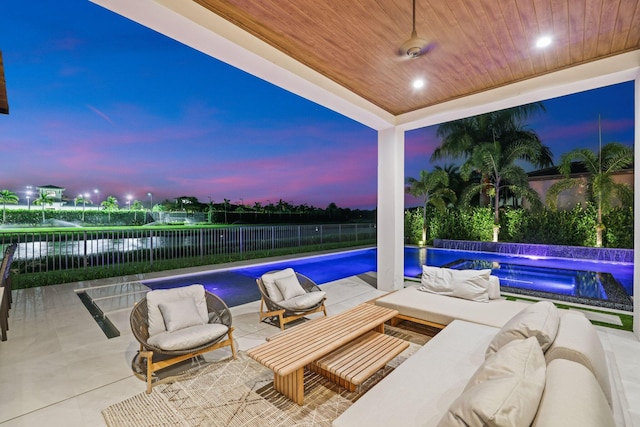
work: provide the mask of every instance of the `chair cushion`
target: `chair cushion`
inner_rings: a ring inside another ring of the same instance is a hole
[[[545,384],[546,366],[543,353],[536,339],[532,337],[525,340],[512,341],[490,356],[469,381],[464,391],[453,403],[438,425],[439,427],[452,426],[529,426],[535,417]]]
[[[147,293],[148,320],[149,324],[148,330],[150,337],[158,333],[167,331],[163,315],[160,310],[159,305],[181,300],[189,297],[194,303],[198,313],[203,323],[207,323],[209,319],[204,287],[200,283],[188,286],[170,289],[154,290]]]
[[[423,266],[423,272],[421,281],[422,285],[422,290],[442,295],[451,296],[474,301],[481,301],[485,302],[489,300],[489,278],[491,270],[458,270],[446,268]]]
[[[288,309],[292,311],[303,310],[308,309],[318,304],[325,298],[326,292],[322,291],[316,291],[314,292],[310,292],[300,296],[295,297],[291,299],[279,302],[279,305]]]
[[[186,350],[194,348],[215,340],[227,333],[228,327],[225,325],[217,323],[192,326],[171,332],[166,331],[156,334],[148,339],[149,344],[169,351]]]
[[[513,340],[525,339],[531,337],[536,337],[544,353],[551,345],[555,338],[558,330],[560,315],[558,310],[553,303],[546,301],[540,301],[525,308],[508,321],[495,336],[487,349],[486,354],[488,356],[498,350],[504,345]]]
[[[280,291],[282,295],[284,300],[287,300],[306,294],[306,292],[299,282],[297,277],[295,274],[279,278],[276,278],[275,282],[277,287]]]
[[[282,270],[263,274],[261,278],[268,295],[274,302],[281,302],[284,298],[282,294],[278,288],[275,281],[278,279],[290,276],[295,276],[295,272],[291,267],[286,269]]]
[[[613,427],[615,423],[611,409],[597,381],[591,372],[581,364],[562,359],[556,359],[548,363],[546,377],[547,383],[532,427],[558,426],[569,427]]]
[[[184,298],[184,299],[161,303],[158,306],[163,317],[167,331],[171,332],[188,327],[197,325],[201,325],[205,323],[200,316],[198,312],[194,301],[190,298]]]
[[[598,381],[608,402],[612,405],[612,398],[611,387],[605,352],[596,330],[589,320],[580,312],[567,311],[561,315],[558,331],[555,339],[545,354],[547,364],[556,359],[564,359],[573,361],[581,364],[590,370]]]

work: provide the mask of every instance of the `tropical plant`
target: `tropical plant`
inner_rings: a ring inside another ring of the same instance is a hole
[[[551,150],[544,145],[535,131],[528,129],[523,122],[534,114],[545,110],[542,103],[533,103],[445,123],[438,127],[437,136],[442,137],[442,144],[434,152],[430,160],[438,160],[445,157],[464,158],[465,162],[460,169],[463,179],[468,180],[474,172],[481,175],[480,183],[471,183],[460,199],[464,203],[469,204],[473,195],[480,194],[481,205],[487,204],[492,196],[494,200],[494,213],[493,240],[497,241],[499,230],[500,189],[508,188],[516,196],[526,197],[533,208],[541,205],[538,194],[529,187],[526,174],[523,169],[515,164],[518,160],[530,163],[535,167],[547,167],[553,164]]]
[[[102,203],[101,201],[101,206],[107,211],[108,215],[108,221],[110,224],[111,217],[111,213],[117,210],[118,208],[118,204],[117,199],[113,196],[108,196]]]
[[[45,219],[45,205],[52,205],[53,203],[53,198],[44,192],[41,192],[38,198],[37,198],[33,201],[34,205],[41,205],[42,207],[42,220],[44,223]]]
[[[458,158],[470,155],[476,144],[496,140],[506,143],[520,141],[527,141],[539,147],[540,153],[537,160],[541,168],[552,164],[552,154],[548,147],[544,146],[536,132],[527,128],[523,121],[540,112],[545,112],[544,104],[538,102],[483,114],[476,116],[440,124],[436,135],[442,139],[442,143],[434,152],[431,159],[437,160],[449,157]]]
[[[86,204],[92,204],[92,201],[88,198],[88,194],[79,194],[74,200],[74,202],[77,206],[77,204],[82,203],[82,208],[83,206],[82,213],[82,220],[84,223],[85,219],[85,208]]]
[[[631,206],[633,202],[633,191],[627,184],[614,182],[613,175],[617,172],[628,167],[633,164],[634,153],[632,148],[616,142],[610,142],[602,147],[598,153],[585,148],[576,149],[562,155],[559,167],[559,171],[564,175],[564,179],[552,185],[547,192],[546,203],[552,209],[557,209],[558,197],[563,191],[586,184],[590,199],[595,203],[597,208],[596,235],[596,247],[602,247],[602,236],[605,226],[602,219],[604,214],[608,213],[614,204],[614,200],[618,200],[623,206]],[[570,177],[572,162],[578,162],[584,166],[589,175],[587,179],[575,178]]]
[[[463,180],[461,175],[459,166],[454,164],[447,164],[443,166],[435,166],[433,170],[442,170],[446,172],[449,178],[449,182],[448,186],[455,194],[457,199],[461,196],[467,183]]]
[[[5,189],[0,191],[0,201],[3,205],[3,223],[6,222],[6,204],[17,204],[19,200],[18,196],[13,192],[9,190]]]
[[[514,194],[527,199],[533,209],[540,209],[542,205],[538,193],[529,186],[527,174],[523,168],[515,164],[516,161],[527,158],[536,161],[536,157],[539,153],[534,145],[523,143],[513,142],[503,149],[500,143],[496,142],[482,144],[476,147],[469,158],[461,167],[461,176],[467,180],[473,171],[479,171],[486,179],[477,184],[473,184],[466,189],[461,201],[467,204],[473,195],[484,191],[493,198],[494,224],[494,241],[497,241],[498,227],[500,223],[500,191],[507,188]]]
[[[517,150],[520,157],[514,160],[522,160],[532,164],[536,169],[553,165],[553,157],[549,148],[543,144],[536,132],[528,128],[523,122],[535,114],[545,111],[543,104],[538,102],[453,121],[441,124],[437,130],[437,136],[442,139],[441,145],[436,149],[431,157],[431,162],[446,158],[459,159],[468,159],[472,156],[473,152],[486,144],[499,142],[501,149],[507,151],[513,145],[526,145],[530,147],[526,150]],[[488,204],[489,198],[487,193],[481,193],[481,205]],[[480,181],[486,182],[489,178],[484,173]],[[490,186],[484,186],[487,191]]]
[[[449,174],[443,170],[435,170],[431,172],[422,170],[418,179],[409,176],[406,181],[408,185],[406,192],[418,198],[422,198],[423,202],[423,216],[422,239],[423,244],[426,244],[427,238],[427,207],[430,203],[437,209],[444,210],[447,206],[447,201],[456,202],[456,196],[454,192],[448,188],[449,180]]]

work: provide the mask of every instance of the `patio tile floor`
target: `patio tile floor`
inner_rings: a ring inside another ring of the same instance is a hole
[[[0,426],[62,425],[69,426],[105,426],[101,410],[112,404],[144,391],[146,385],[132,374],[130,364],[138,348],[128,326],[130,307],[117,307],[107,315],[120,332],[120,337],[108,339],[74,292],[83,284],[67,284],[40,288],[34,288],[14,291],[13,307],[10,312],[8,340],[0,343]],[[603,344],[615,370],[614,385],[624,391],[623,405],[629,408],[626,424],[640,427],[640,363],[637,356],[640,352],[640,343],[631,333],[598,327]],[[327,314],[334,314],[384,294],[356,276],[321,285],[327,293]],[[241,351],[264,342],[266,337],[279,331],[279,328],[258,321],[259,301],[231,308],[235,330],[234,336]],[[209,360],[229,357],[230,353],[226,348],[207,354]],[[131,305],[136,300],[124,295],[122,300]]]

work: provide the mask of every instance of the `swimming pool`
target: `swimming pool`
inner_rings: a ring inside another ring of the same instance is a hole
[[[544,297],[552,294],[563,300],[629,310],[632,306],[633,264],[583,260],[537,257],[445,249],[405,247],[405,277],[420,277],[422,265],[444,266],[461,269],[470,268],[479,269],[492,267],[492,274],[499,276],[504,291]],[[172,288],[200,282],[209,290],[220,296],[230,307],[261,299],[255,280],[267,271],[291,267],[320,284],[377,270],[377,249],[371,248],[321,255],[317,255],[295,259],[173,277],[142,282],[152,289]]]

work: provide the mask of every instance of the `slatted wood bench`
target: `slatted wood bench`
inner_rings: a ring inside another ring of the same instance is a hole
[[[309,365],[309,369],[348,389],[349,391],[354,392],[358,386],[380,369],[409,346],[407,341],[377,332],[371,331],[358,338]]]

